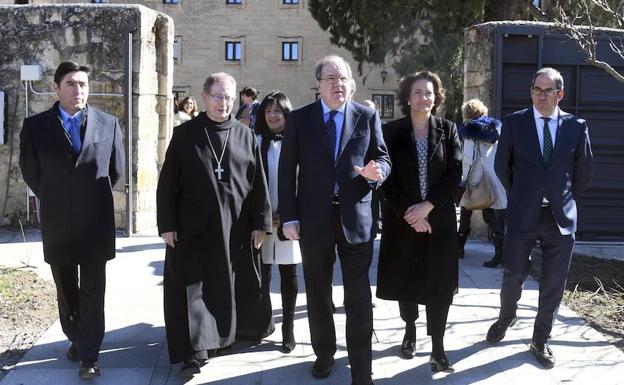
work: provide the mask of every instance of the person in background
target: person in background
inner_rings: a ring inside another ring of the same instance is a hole
[[[174,116],[174,127],[175,127],[185,122],[190,120],[198,115],[198,107],[195,99],[191,96],[186,97],[178,104],[179,108],[177,112]]]
[[[462,181],[466,181],[468,174],[475,162],[482,161],[476,158],[476,154],[480,154],[484,162],[485,178],[488,178],[489,184],[494,193],[495,200],[491,207],[482,210],[483,218],[489,228],[489,232],[492,236],[495,248],[495,254],[491,260],[483,262],[483,266],[493,268],[502,264],[503,256],[504,223],[507,200],[506,193],[494,170],[494,160],[497,148],[497,142],[500,134],[501,122],[494,118],[489,117],[487,108],[479,99],[470,99],[462,105],[462,113],[464,122],[459,128],[459,135],[463,142],[463,168]],[[458,257],[463,258],[465,252],[464,248],[470,229],[472,211],[464,207],[463,198],[460,202],[461,212],[458,233]]]
[[[63,331],[71,343],[66,356],[71,361],[80,361],[79,378],[88,379],[101,375],[97,362],[105,330],[105,316],[104,309],[106,278],[106,263],[115,257],[115,232],[113,186],[121,179],[124,169],[124,152],[121,128],[116,117],[87,104],[89,92],[89,67],[73,62],[62,62],[56,69],[53,84],[58,100],[48,111],[26,118],[20,136],[20,167],[24,180],[41,202],[40,213],[44,258],[50,265],[56,287],[60,320]]]
[[[453,122],[433,115],[445,101],[445,91],[438,75],[427,70],[404,77],[401,81],[398,92],[400,108],[406,117],[384,124],[384,136],[392,162],[392,171],[382,187],[385,200],[377,279],[377,298],[399,301],[400,316],[405,323],[405,332],[400,351],[402,358],[411,359],[416,355],[416,320],[419,316],[419,304],[426,305],[427,333],[431,337],[432,349],[429,361],[433,371],[454,371],[446,355],[443,341],[449,309],[458,287],[458,261],[456,257],[456,217],[453,193],[461,181],[461,148],[456,126]]]
[[[193,119],[175,128],[165,156],[157,187],[157,219],[158,229],[166,245],[164,276],[164,315],[169,359],[172,364],[182,363],[180,374],[187,376],[197,374],[208,356],[208,351],[228,347],[238,338],[257,339],[260,333],[254,321],[261,302],[260,256],[259,252],[266,233],[271,231],[271,213],[267,186],[259,148],[254,133],[234,118],[231,113],[236,97],[236,82],[232,76],[221,72],[210,75],[204,83],[202,97],[206,110]]]
[[[257,109],[259,105],[258,99],[258,91],[252,87],[247,86],[242,89],[241,94],[241,98],[242,104],[237,112],[236,117],[239,121],[250,128],[255,131],[255,126]]]
[[[272,233],[268,235],[262,246],[262,259],[263,263],[262,274],[263,299],[268,304],[265,308],[264,325],[268,325],[272,320],[272,308],[270,298],[270,285],[272,268],[274,264],[278,265],[280,276],[282,307],[282,351],[289,354],[296,346],[294,334],[294,314],[298,290],[297,277],[297,264],[301,262],[301,256],[298,241],[279,239],[278,234],[279,221],[278,208],[278,165],[282,146],[283,132],[288,116],[292,110],[292,105],[286,95],[278,91],[274,91],[267,95],[258,107],[256,127],[259,134],[260,150],[267,180],[272,211],[273,223]],[[261,329],[267,329],[263,325]]]

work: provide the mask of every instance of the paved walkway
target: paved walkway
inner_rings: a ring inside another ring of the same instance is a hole
[[[425,334],[424,309],[417,324],[417,356],[411,360],[403,360],[396,355],[404,332],[396,302],[375,300],[373,350],[373,377],[377,385],[412,384],[501,384],[538,385],[555,384],[624,385],[624,354],[608,343],[602,335],[591,328],[571,310],[562,307],[553,329],[551,343],[557,359],[557,366],[551,370],[542,370],[528,350],[537,301],[537,283],[528,281],[519,308],[519,322],[509,330],[505,339],[495,347],[484,342],[485,332],[497,316],[502,270],[481,268],[481,263],[493,253],[492,246],[480,243],[468,243],[466,258],[460,262],[460,290],[450,311],[445,342],[447,353],[456,370],[454,374],[432,374],[427,363],[431,345]],[[211,359],[198,375],[189,381],[179,376],[179,368],[168,365],[162,309],[162,282],[164,249],[161,240],[155,237],[120,238],[118,242],[117,258],[108,264],[108,274],[106,306],[106,331],[99,362],[103,375],[93,380],[92,384],[155,385],[192,384],[237,384],[272,385],[276,384],[319,385],[349,384],[350,378],[344,338],[345,321],[338,263],[335,271],[334,302],[339,307],[335,317],[339,336],[335,367],[330,377],[324,380],[314,380],[309,372],[314,358],[309,340],[304,294],[300,293],[297,301],[295,330],[298,346],[290,355],[279,352],[281,309],[273,310],[278,322],[275,333],[258,346],[239,345],[234,347],[232,354]],[[78,378],[77,364],[68,361],[64,356],[68,345],[57,320],[47,331],[16,367],[1,381],[0,385],[66,385],[87,383]],[[49,269],[42,260],[41,244],[36,233],[27,234],[27,243],[22,243],[20,235],[0,234],[0,265],[18,265],[24,263],[41,267],[38,272],[49,277]],[[278,280],[274,280],[272,291],[274,307],[280,305]],[[370,270],[373,284],[376,270],[374,265]]]

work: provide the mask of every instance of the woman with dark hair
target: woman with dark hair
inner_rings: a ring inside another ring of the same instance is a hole
[[[174,127],[175,127],[185,122],[190,120],[198,115],[197,107],[197,103],[191,95],[182,99],[178,105],[178,110],[174,116]]]
[[[260,150],[267,180],[273,216],[273,231],[265,240],[262,246],[262,283],[264,308],[265,312],[260,330],[267,330],[266,326],[272,323],[272,308],[270,300],[270,288],[271,272],[273,264],[277,264],[280,272],[282,305],[283,312],[282,331],[283,338],[282,351],[289,354],[296,346],[293,329],[294,313],[298,290],[296,268],[301,259],[298,241],[280,240],[276,234],[279,223],[278,208],[278,165],[281,149],[282,132],[285,128],[286,120],[292,109],[291,103],[285,94],[275,91],[266,96],[258,108],[257,112],[256,129],[259,135],[260,145]]]
[[[400,351],[401,356],[409,360],[415,356],[416,327],[415,322],[419,315],[418,304],[426,305],[427,333],[432,338],[432,352],[429,360],[433,371],[454,372],[445,353],[443,340],[449,308],[458,286],[458,262],[456,256],[456,217],[452,194],[461,181],[461,149],[455,123],[433,115],[444,101],[445,93],[440,78],[427,70],[402,78],[398,93],[399,103],[405,117],[386,124],[383,131],[393,167],[389,176],[382,186],[385,199],[377,281],[377,298],[399,301],[400,316],[405,322],[405,333]]]

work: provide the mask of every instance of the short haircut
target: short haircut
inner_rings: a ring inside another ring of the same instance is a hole
[[[488,109],[483,102],[478,99],[474,98],[469,100],[462,104],[461,111],[462,109],[462,116],[465,121],[478,119],[480,117],[488,114]]]
[[[205,93],[209,93],[211,88],[213,84],[218,83],[231,82],[236,90],[236,82],[234,77],[224,72],[220,72],[211,74],[207,77],[204,83],[203,90]]]
[[[543,67],[535,73],[533,77],[531,86],[533,87],[535,83],[536,78],[541,75],[543,75],[554,81],[555,85],[558,90],[563,90],[564,86],[564,81],[562,76],[560,72],[554,68],[548,67]]]
[[[59,86],[66,75],[72,72],[85,72],[88,76],[91,70],[89,66],[79,64],[79,63],[71,61],[61,62],[57,68],[54,75],[54,82]]]
[[[257,100],[258,92],[255,88],[248,86],[247,86],[242,89],[241,94],[250,97],[251,97],[255,100],[256,98]]]
[[[337,55],[329,55],[322,58],[316,63],[315,68],[315,77],[317,81],[321,81],[323,66],[330,63],[342,63],[345,65],[349,79],[352,79],[352,71],[350,66],[348,62],[343,58]]]
[[[256,113],[256,122],[255,129],[257,133],[262,135],[269,134],[270,130],[266,121],[265,112],[268,107],[275,104],[282,112],[286,120],[292,110],[292,104],[286,95],[279,91],[273,91],[267,95],[260,104]]]
[[[443,104],[445,100],[445,91],[440,78],[437,74],[429,71],[421,71],[416,73],[405,76],[401,80],[397,94],[398,98],[398,103],[401,108],[401,112],[406,116],[410,116],[410,107],[409,102],[411,95],[411,90],[414,83],[420,80],[425,80],[430,81],[433,85],[435,97],[434,105],[432,109],[432,113],[435,114],[439,106]]]

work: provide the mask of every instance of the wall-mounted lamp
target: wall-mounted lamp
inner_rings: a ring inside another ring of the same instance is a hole
[[[387,72],[384,68],[380,73],[382,81],[382,84],[385,84],[386,79],[388,74],[388,70]]]

